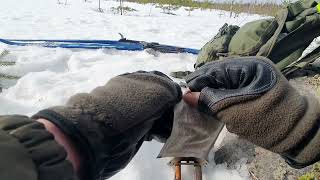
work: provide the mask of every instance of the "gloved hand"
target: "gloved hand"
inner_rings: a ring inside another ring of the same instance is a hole
[[[186,77],[186,80],[191,91],[196,92],[201,92],[199,99],[199,108],[203,111],[215,114],[218,110],[218,108],[224,108],[216,105],[221,101],[225,102],[228,101],[225,105],[229,106],[238,102],[240,98],[243,101],[247,101],[268,91],[274,86],[277,80],[276,73],[271,65],[263,61],[246,58],[242,58],[240,59],[233,59],[206,64],[202,67]]]
[[[41,111],[34,116],[35,119],[42,118],[49,120],[57,126],[74,141],[84,158],[84,170],[90,171],[85,179],[105,179],[110,177],[126,166],[136,153],[144,141],[155,137],[164,140],[170,136],[173,121],[173,108],[177,102],[181,100],[182,93],[180,87],[165,75],[159,72],[141,72],[124,74],[111,79],[106,85],[95,89],[90,93],[86,93],[78,94],[70,98],[65,106],[54,107]]]
[[[297,168],[306,166],[312,164],[320,159],[320,134],[319,130],[320,108],[318,101],[314,98],[301,96],[289,83],[281,73],[273,64],[270,60],[260,57],[245,57],[243,58],[232,58],[221,61],[214,61],[203,66],[187,77],[186,80],[191,91],[199,93],[188,93],[183,97],[188,103],[195,100],[190,100],[195,95],[199,94],[198,105],[199,109],[209,113],[226,124],[227,130],[260,146],[284,156],[289,164]]]
[[[71,164],[67,159],[67,154],[63,147],[56,142],[52,134],[47,131],[43,124],[33,120],[25,116],[15,115],[9,116],[0,116],[0,180],[19,180],[23,179],[30,180],[77,180],[76,172],[74,170]]]

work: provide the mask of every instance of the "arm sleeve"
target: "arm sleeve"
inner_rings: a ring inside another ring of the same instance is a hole
[[[76,180],[77,178],[75,173],[71,164],[67,159],[67,154],[63,148],[55,141],[53,135],[46,131],[44,125],[29,118],[29,117],[18,115],[13,115],[9,116],[0,116],[0,155],[1,159],[0,164],[0,177],[4,180],[19,180],[23,179],[30,180]]]
[[[159,72],[141,72],[124,74],[111,79],[105,86],[98,87],[90,93],[85,93],[77,94],[69,99],[65,106],[52,107],[39,112],[32,118],[44,118],[49,120],[62,129],[76,144],[81,152],[85,157],[87,168],[90,169],[90,176],[96,178],[102,178],[110,177],[121,169],[125,167],[135,154],[146,137],[150,134],[154,124],[159,121],[166,122],[164,118],[172,111],[175,104],[181,100],[182,93],[180,87],[165,75]]]
[[[253,56],[255,57],[236,57],[221,61],[216,61],[208,63],[197,70],[186,79],[191,90],[197,91],[201,91],[198,104],[201,110],[208,112],[215,117],[226,124],[228,130],[264,148],[284,156],[290,165],[297,168],[307,166],[320,160],[320,133],[319,129],[320,123],[320,106],[317,98],[303,96],[293,87],[271,61],[266,58]]]

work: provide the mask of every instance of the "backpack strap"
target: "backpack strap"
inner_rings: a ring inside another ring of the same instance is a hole
[[[281,33],[286,21],[288,14],[288,10],[289,9],[285,8],[281,10],[277,13],[276,18],[278,25],[278,26],[272,37],[262,46],[257,54],[257,56],[261,56],[268,57],[270,54],[278,39],[279,39],[280,33]]]
[[[294,3],[289,4],[287,8],[289,12],[288,17],[289,18],[295,17],[301,13],[305,10],[310,8],[313,7],[317,6],[318,3],[316,1],[310,0],[301,0],[299,1],[298,1]]]
[[[288,66],[284,69],[283,68],[282,72],[286,77],[288,77],[297,70],[306,68],[309,64],[314,62],[316,59],[320,58],[320,46],[318,47],[304,57]]]
[[[320,36],[320,15],[317,11],[317,3],[314,1],[298,1],[287,8],[290,9],[288,17],[291,16],[291,19],[285,23],[286,28],[282,32],[288,33],[285,37],[279,40],[274,47],[271,53],[268,57],[282,70],[291,64],[297,61],[301,56],[303,52],[311,43],[314,39]],[[297,12],[300,12],[300,14],[292,20],[292,15],[296,15]],[[306,7],[310,5],[312,6],[308,9],[301,9]]]

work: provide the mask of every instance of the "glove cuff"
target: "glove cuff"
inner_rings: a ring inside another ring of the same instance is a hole
[[[288,150],[282,153],[281,154],[286,161],[291,166],[295,168],[302,168],[314,164],[320,160],[320,154],[319,150],[320,144],[320,138],[319,123],[320,112],[318,111],[319,107],[319,103],[316,99],[312,98],[306,98],[308,103],[307,105],[308,108],[303,116],[289,136],[283,141],[282,146],[289,143],[293,143],[293,139],[298,139],[297,143]]]

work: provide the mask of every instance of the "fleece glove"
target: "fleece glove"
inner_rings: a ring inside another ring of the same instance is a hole
[[[74,141],[84,157],[84,167],[88,172],[86,179],[96,179],[100,180],[108,178],[117,173],[126,166],[136,153],[144,141],[154,138],[162,140],[166,140],[170,135],[173,122],[173,109],[176,103],[180,101],[182,96],[181,88],[164,74],[159,72],[141,72],[124,74],[111,79],[105,86],[98,87],[90,93],[82,93],[71,97],[65,106],[59,106],[50,108],[39,112],[32,118],[46,118],[57,126]]]
[[[304,167],[320,160],[320,133],[319,128],[320,108],[319,103],[315,98],[302,96],[292,87],[286,79],[270,60],[262,57],[239,57],[208,63],[189,75],[186,80],[191,91],[197,92],[201,92],[198,103],[199,109],[208,113],[225,123],[228,130],[264,148],[279,154],[283,155],[289,164],[297,168]]]

